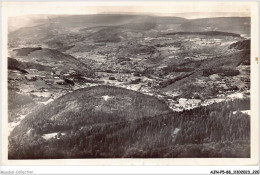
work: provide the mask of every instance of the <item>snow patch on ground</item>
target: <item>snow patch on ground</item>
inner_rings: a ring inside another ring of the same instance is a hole
[[[175,140],[178,133],[181,129],[179,128],[175,128],[171,135],[173,138]]]
[[[17,120],[12,122],[8,123],[8,136],[9,136],[13,129],[20,124],[20,122],[27,116],[25,115],[21,115]]]
[[[53,101],[55,99],[50,99],[44,102],[38,102],[45,105]]]
[[[248,115],[251,116],[251,110],[241,110],[243,111],[239,111],[240,112]],[[236,114],[238,111],[233,111],[233,114]]]
[[[106,101],[111,98],[114,98],[111,96],[106,95],[101,97]]]
[[[234,93],[227,96],[228,98],[235,99],[242,99],[244,97],[243,93],[239,92],[235,93]]]
[[[58,133],[56,131],[55,133],[51,133],[45,134],[42,136],[45,140],[48,140],[55,137],[55,135],[56,137]],[[65,135],[65,133],[61,133],[61,135]],[[59,139],[58,137],[57,139]]]

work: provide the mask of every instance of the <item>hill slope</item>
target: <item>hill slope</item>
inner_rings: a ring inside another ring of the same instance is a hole
[[[220,17],[216,18],[207,18],[197,19],[191,20],[181,25],[182,31],[190,32],[194,32],[213,31],[217,31],[230,32],[240,34],[250,34],[250,17]]]
[[[31,129],[35,130],[36,133],[43,134],[60,131],[70,131],[75,125],[78,128],[83,127],[88,125],[99,124],[110,122],[117,122],[121,120],[128,120],[130,121],[137,118],[148,117],[146,116],[152,117],[156,115],[165,114],[171,112],[171,111],[165,103],[153,97],[137,92],[121,88],[109,86],[96,86],[94,87],[84,88],[65,95],[47,105],[43,108],[27,117],[12,133],[15,136],[26,132]]]
[[[14,70],[18,70],[24,73],[25,73],[27,72],[23,69],[36,69],[40,71],[46,70],[47,71],[51,71],[51,68],[47,66],[44,66],[40,64],[29,62],[25,62],[17,61],[16,59],[8,57],[8,69]]]
[[[64,15],[65,16],[55,15],[45,16],[41,18],[32,20],[32,24],[39,24],[35,26],[29,24],[13,31],[11,29],[15,22],[18,23],[22,23],[23,18],[17,18],[17,22],[14,18],[10,21],[9,28],[10,32],[9,36],[10,40],[17,39],[34,41],[31,38],[43,40],[49,38],[54,37],[61,31],[66,32],[70,31],[74,29],[81,28],[81,29],[94,27],[99,26],[123,26],[127,28],[134,28],[131,24],[135,24],[144,25],[153,23],[154,24],[164,24],[168,23],[175,24],[181,24],[189,20],[183,18],[177,17],[162,17],[142,15],[133,15],[111,14],[99,14],[95,15],[72,15],[68,16]],[[151,28],[147,28],[147,30]]]
[[[249,99],[244,99],[220,103],[181,112],[174,112],[153,117],[136,118],[135,120],[130,121],[123,117],[112,122],[112,116],[103,115],[98,118],[104,118],[102,122],[91,124],[84,123],[89,117],[89,113],[86,112],[79,117],[76,113],[72,114],[66,122],[61,121],[66,118],[62,115],[55,120],[55,128],[51,120],[46,120],[50,116],[48,110],[46,117],[35,115],[40,113],[34,113],[34,117],[29,116],[13,131],[12,136],[9,140],[9,159],[23,159],[76,158],[122,158],[126,157],[141,158],[155,158],[196,157],[250,157],[250,117],[246,114],[239,112],[231,112],[238,109],[243,110],[249,110]],[[57,128],[57,131],[50,133],[45,130],[43,135],[40,134],[40,128],[46,129]],[[51,103],[56,105],[62,99],[70,97],[67,95]],[[65,127],[64,123],[73,126],[72,129]],[[49,112],[54,111],[48,105]],[[99,90],[105,88],[109,87],[98,87]],[[87,91],[84,89],[75,93]],[[117,92],[121,89],[114,89],[112,90]],[[128,94],[133,92],[123,91]],[[88,89],[90,95],[92,90]],[[85,98],[86,103],[89,98]],[[82,98],[87,97],[84,94]],[[74,110],[78,109],[74,106]]]

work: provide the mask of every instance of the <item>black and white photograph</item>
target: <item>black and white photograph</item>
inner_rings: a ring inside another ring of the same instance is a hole
[[[133,159],[155,159],[164,158],[173,159],[186,158],[252,158],[252,118],[258,115],[252,108],[257,108],[252,90],[252,64],[257,65],[257,58],[252,58],[252,15],[249,5],[225,5],[206,5],[202,8],[164,3],[159,6],[145,5],[74,6],[69,7],[58,13],[48,11],[36,13],[34,9],[19,11],[8,12],[7,21],[7,37],[6,56],[7,94],[7,117],[6,131],[8,148],[6,151],[8,160],[83,159],[116,159],[120,158]],[[70,8],[75,10],[79,13],[71,13]]]

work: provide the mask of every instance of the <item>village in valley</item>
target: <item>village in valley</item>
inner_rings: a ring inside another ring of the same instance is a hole
[[[149,27],[136,24],[136,26],[127,27],[123,25],[118,27],[101,26],[85,28],[64,28],[48,31],[57,34],[46,40],[28,39],[24,39],[23,36],[18,40],[11,37],[9,45],[9,57],[18,61],[17,64],[22,64],[21,69],[14,68],[8,70],[8,88],[13,90],[17,93],[28,96],[33,99],[36,103],[46,104],[65,94],[81,88],[100,85],[107,85],[121,87],[139,92],[156,97],[166,102],[173,111],[181,111],[185,109],[190,109],[236,98],[244,98],[250,96],[250,65],[247,60],[242,60],[239,58],[228,57],[233,54],[237,54],[236,57],[240,57],[241,50],[231,46],[237,43],[250,41],[249,35],[243,35],[221,32],[210,32],[210,27],[203,32],[196,33],[188,32],[172,32],[175,30],[164,30],[169,26],[161,24],[156,26]],[[205,68],[215,69],[214,60],[219,57],[226,57],[233,60],[227,62],[226,68],[240,72],[238,74],[229,76],[217,71],[212,73],[207,74]],[[45,28],[39,27],[38,31],[45,30]],[[35,34],[36,39],[39,34]],[[32,63],[40,65],[30,65]],[[183,84],[178,86],[178,82]]]
[[[100,14],[91,15],[40,15],[33,18],[27,17],[9,17],[8,46],[8,103],[9,155],[10,159],[83,158],[133,158],[200,157],[250,157],[250,54],[250,17],[224,17],[193,19],[171,16],[162,16],[139,14]],[[16,21],[28,21],[32,20],[32,24],[11,31]]]

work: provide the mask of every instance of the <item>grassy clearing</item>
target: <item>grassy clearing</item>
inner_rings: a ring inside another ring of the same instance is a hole
[[[8,108],[11,110],[18,108],[20,108],[25,105],[32,103],[34,103],[34,102],[30,97],[25,95],[19,94],[16,92],[12,90],[8,90]]]
[[[29,53],[30,55],[30,53],[38,50],[42,50],[42,48],[41,47],[38,47],[34,48],[27,48],[15,49],[13,50],[17,52],[17,56],[28,56]]]

